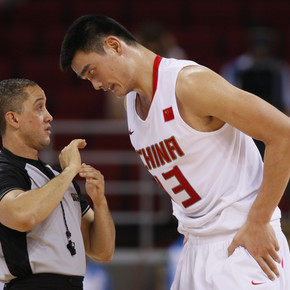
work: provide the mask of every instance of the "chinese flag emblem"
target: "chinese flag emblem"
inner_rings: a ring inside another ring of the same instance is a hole
[[[163,110],[163,114],[165,122],[167,122],[174,119],[174,115],[172,107],[170,107],[168,108]]]

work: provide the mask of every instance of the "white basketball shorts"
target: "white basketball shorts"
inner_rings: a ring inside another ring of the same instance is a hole
[[[231,243],[234,236],[227,236],[211,238],[199,238],[189,235],[189,238],[182,251],[177,267],[173,284],[172,283],[171,290],[245,290],[249,289],[266,290],[290,290],[290,259],[289,246],[285,236],[282,232],[280,226],[275,221],[274,230],[279,243],[280,249],[278,253],[282,261],[281,263],[277,265],[280,275],[281,276],[272,282],[262,270],[254,258],[249,254],[245,248],[241,247],[237,248],[233,254],[229,257],[227,251],[228,247]]]

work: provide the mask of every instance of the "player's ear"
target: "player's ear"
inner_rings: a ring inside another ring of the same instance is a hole
[[[6,124],[11,126],[16,129],[19,128],[19,124],[18,113],[12,111],[8,111],[5,115]]]
[[[118,53],[119,55],[122,50],[122,46],[120,41],[117,37],[113,36],[108,36],[105,40],[105,47],[112,50],[117,53]]]

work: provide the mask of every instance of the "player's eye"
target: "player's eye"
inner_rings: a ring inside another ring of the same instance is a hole
[[[92,77],[94,74],[94,69],[93,69],[89,71],[89,73]]]

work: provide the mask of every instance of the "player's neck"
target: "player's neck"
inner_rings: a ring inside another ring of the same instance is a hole
[[[136,107],[137,113],[141,119],[145,120],[147,117],[150,109],[151,103],[152,98],[148,98],[147,96],[142,96],[137,93],[136,98]]]
[[[151,103],[153,92],[153,69],[154,61],[157,55],[144,47],[142,45],[139,49],[133,52],[134,64],[134,79],[133,90],[143,99],[147,98],[150,103]]]

